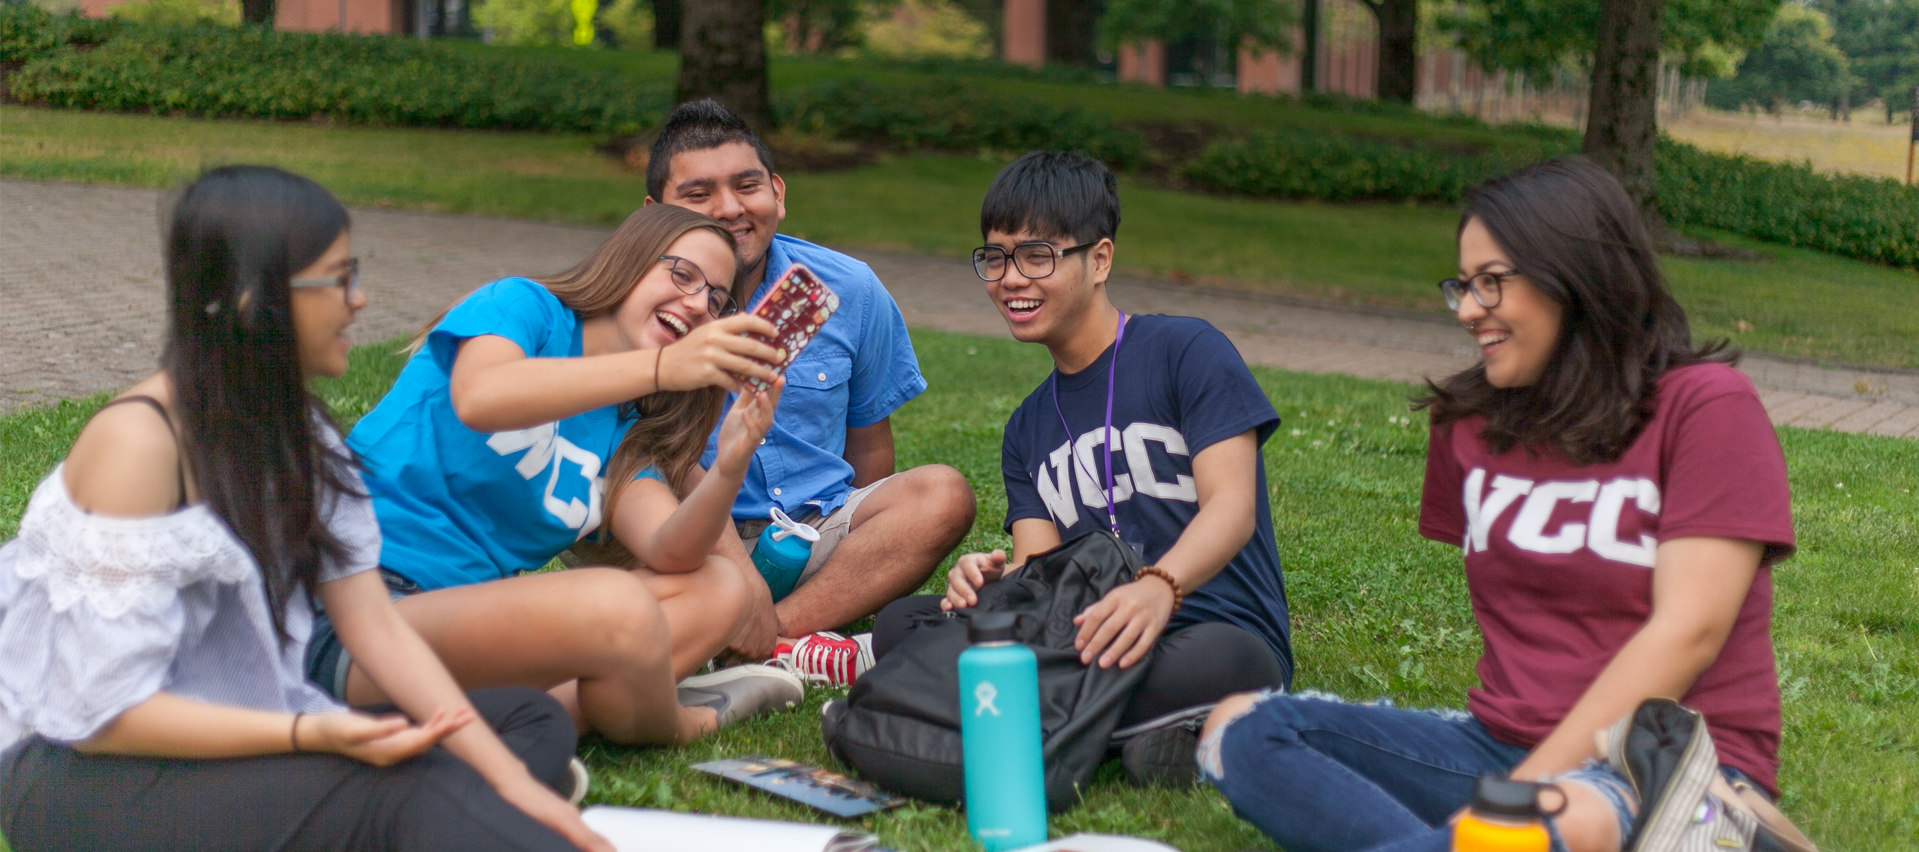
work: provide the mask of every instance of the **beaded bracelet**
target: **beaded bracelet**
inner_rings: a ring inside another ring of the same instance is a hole
[[[1179,582],[1166,570],[1155,565],[1148,565],[1139,569],[1136,573],[1136,578],[1146,576],[1154,576],[1166,582],[1174,595],[1173,611],[1177,611],[1183,603],[1185,595],[1180,588]]]

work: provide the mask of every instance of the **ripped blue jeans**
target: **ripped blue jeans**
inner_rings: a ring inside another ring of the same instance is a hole
[[[1348,704],[1329,697],[1269,695],[1202,742],[1199,752],[1202,774],[1230,800],[1236,812],[1292,852],[1449,852],[1452,843],[1447,819],[1469,803],[1477,776],[1506,773],[1523,760],[1529,749],[1497,741],[1479,722],[1464,712],[1407,710],[1389,706]],[[1615,801],[1617,810],[1626,810],[1624,783],[1600,764],[1573,773]],[[1565,849],[1554,830],[1554,849]]]

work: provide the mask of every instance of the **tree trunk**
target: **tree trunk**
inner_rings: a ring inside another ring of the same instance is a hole
[[[1639,209],[1656,243],[1670,244],[1670,232],[1657,208],[1655,178],[1657,78],[1664,0],[1604,0],[1593,66],[1588,120],[1583,146],[1583,153],[1617,177]]]
[[[1095,62],[1094,50],[1098,16],[1100,11],[1095,0],[1050,0],[1046,4],[1047,63],[1075,66],[1089,66]]]
[[[772,131],[763,36],[765,9],[764,0],[700,0],[683,6],[683,27],[680,47],[681,59],[676,96],[680,103],[710,97],[763,133]]]
[[[1301,19],[1301,46],[1300,87],[1301,94],[1308,94],[1318,91],[1318,62],[1320,37],[1320,0],[1303,0]]]
[[[241,0],[242,21],[247,24],[261,24],[271,27],[275,20],[275,5],[274,0]]]
[[[680,47],[682,24],[682,0],[653,0],[652,5],[654,12],[653,42],[655,50],[676,50]]]
[[[1375,16],[1378,27],[1377,96],[1380,100],[1411,104],[1415,100],[1417,88],[1417,44],[1418,0],[1363,0]]]

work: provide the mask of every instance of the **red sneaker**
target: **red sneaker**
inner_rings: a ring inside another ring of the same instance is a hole
[[[850,638],[836,633],[823,631],[802,637],[792,644],[781,642],[776,649],[775,661],[781,666],[811,683],[842,687],[849,686],[874,664],[871,633],[858,634]]]

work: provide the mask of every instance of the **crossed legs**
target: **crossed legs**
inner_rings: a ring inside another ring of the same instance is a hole
[[[530,575],[413,595],[396,602],[400,612],[436,652],[459,683],[469,689],[516,685],[548,690],[565,705],[580,727],[621,743],[663,745],[684,743],[716,727],[712,709],[680,707],[674,684],[699,668],[737,633],[748,609],[748,589],[737,567],[715,556],[702,569],[683,575],[662,575],[645,569],[585,568]],[[387,700],[356,667],[348,674],[346,699],[356,706]]]
[[[849,531],[816,573],[775,606],[781,636],[790,638],[836,628],[879,611],[881,607],[918,589],[972,527],[977,505],[969,484],[956,469],[943,465],[926,465],[897,473],[879,484],[856,508]]]

